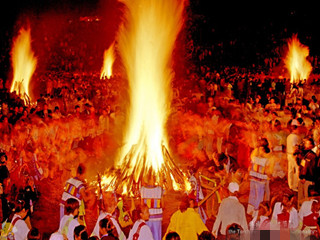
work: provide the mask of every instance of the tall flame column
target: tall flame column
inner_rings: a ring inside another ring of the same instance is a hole
[[[31,47],[31,28],[24,29],[26,28],[21,28],[18,35],[14,41],[11,53],[12,57],[13,79],[11,87],[10,92],[16,91],[18,95],[26,101],[30,98],[29,89],[29,85],[33,74],[36,68],[37,63],[37,59],[35,57]]]
[[[176,0],[121,0],[126,5],[125,22],[120,30],[118,38],[118,44],[120,55],[126,70],[129,86],[130,106],[128,112],[127,124],[124,137],[125,145],[121,152],[118,163],[125,171],[123,175],[125,179],[132,179],[137,182],[146,177],[146,174],[157,182],[171,181],[176,175],[173,170],[174,166],[172,161],[167,162],[167,135],[165,126],[170,109],[170,105],[172,97],[171,81],[173,76],[171,65],[172,61],[172,54],[177,36],[181,29],[183,22],[183,14],[184,2]]]
[[[300,79],[301,80],[307,80],[309,76],[312,71],[312,67],[311,63],[306,59],[309,55],[309,48],[306,46],[300,43],[298,39],[296,34],[291,37],[293,38],[288,40],[288,52],[285,59],[284,58],[285,65],[290,73],[290,82],[293,83],[298,83]]]

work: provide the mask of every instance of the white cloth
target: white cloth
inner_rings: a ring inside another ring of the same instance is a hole
[[[289,188],[296,191],[298,189],[299,169],[299,168],[296,162],[296,158],[293,154],[295,151],[295,147],[300,143],[300,139],[299,135],[295,134],[296,133],[292,133],[287,136],[287,149],[288,169],[288,184]]]
[[[28,227],[24,220],[21,219],[16,221],[14,227],[12,229],[13,234],[14,232],[14,236],[15,240],[25,240],[27,239],[27,235],[30,229]],[[16,218],[20,218],[20,216],[16,214],[15,214],[12,219],[12,223]]]
[[[218,230],[221,224],[220,234],[221,233],[222,235],[226,235],[227,226],[234,223],[240,225],[244,231],[248,231],[248,226],[245,213],[245,209],[244,207],[239,201],[236,197],[231,196],[222,200],[221,204],[220,205],[216,219],[212,230],[213,234],[217,236]]]
[[[50,240],[64,240],[64,238],[62,234],[58,232],[53,232],[55,233],[52,233],[49,239]]]
[[[100,220],[104,219],[106,216],[110,216],[110,218],[117,231],[119,238],[119,240],[126,240],[126,239],[125,235],[121,229],[120,225],[119,224],[115,218],[114,219],[110,213],[102,212],[101,212],[98,218],[92,233],[91,236],[98,236],[100,239],[100,234],[99,230],[100,228],[99,224]]]
[[[138,240],[154,240],[152,233],[148,225],[143,225],[145,226],[142,226],[139,233],[139,237]],[[138,219],[134,224],[131,230],[130,229],[128,240],[133,240],[133,236],[137,231],[139,225],[143,222],[145,223],[145,221],[141,219]]]
[[[309,215],[313,212],[311,210],[312,204],[313,202],[317,202],[318,201],[314,199],[310,199],[312,200],[304,201],[301,206],[298,214],[299,216],[300,221],[302,222],[304,217]]]
[[[287,137],[287,153],[289,154],[293,154],[295,150],[295,146],[299,144],[300,140],[299,136],[298,135],[294,133],[290,133]]]

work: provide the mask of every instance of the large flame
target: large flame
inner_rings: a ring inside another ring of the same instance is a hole
[[[310,62],[306,59],[309,55],[309,49],[306,45],[301,44],[297,37],[297,35],[293,35],[291,39],[288,40],[288,51],[287,55],[285,59],[285,64],[287,68],[290,73],[290,79],[291,83],[294,83],[299,81],[300,80],[307,80],[312,70],[312,67]]]
[[[29,99],[30,101],[29,86],[30,82],[33,74],[36,68],[37,63],[37,59],[35,57],[31,47],[31,31],[30,27],[26,29],[21,27],[18,37],[15,39],[11,53],[12,57],[13,77],[13,81],[11,87],[10,92],[16,91],[16,92],[21,98],[25,100],[25,103]]]
[[[100,77],[101,79],[105,78],[110,79],[110,78],[112,75],[112,67],[115,59],[114,48],[114,42],[113,42],[108,49],[104,51],[104,59],[103,66],[101,70],[101,74]]]
[[[175,176],[174,164],[171,160],[170,164],[164,167],[166,159],[170,159],[168,151],[168,144],[166,130],[165,126],[170,109],[170,105],[172,97],[171,81],[173,76],[171,65],[171,58],[177,36],[182,27],[183,17],[184,1],[174,0],[121,0],[127,6],[126,21],[119,33],[118,39],[119,52],[126,70],[129,84],[130,106],[128,114],[128,122],[124,137],[125,145],[122,149],[118,163],[125,171],[124,178],[133,178],[134,182],[138,183],[142,179],[152,179],[158,183],[162,183],[164,179],[173,185],[175,181],[171,176]]]

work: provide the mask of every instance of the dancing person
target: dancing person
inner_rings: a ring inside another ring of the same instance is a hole
[[[159,186],[156,186],[155,183],[154,177],[150,177],[148,181],[144,181],[144,185],[141,187],[140,191],[142,204],[146,204],[148,206],[149,210],[149,215],[150,213],[149,219],[146,223],[150,228],[151,229],[154,240],[161,240],[162,236],[161,237],[162,231],[162,226],[163,208],[162,210],[163,202],[163,188]]]
[[[136,212],[136,214],[138,218],[138,220],[136,220],[131,230],[130,229],[128,240],[154,240],[150,227],[145,222],[149,220],[149,209],[147,205],[145,204],[142,205],[137,207]]]
[[[73,235],[75,227],[80,225],[79,220],[78,222],[79,207],[79,203],[77,199],[73,198],[68,198],[65,204],[65,214],[61,219],[59,226],[59,231],[63,236],[69,240],[73,240]]]
[[[71,239],[76,240],[88,240],[88,234],[86,230],[87,230],[85,226],[84,225],[80,225],[76,227],[75,226],[74,233],[74,237]]]
[[[295,230],[297,229],[299,224],[299,220],[298,213],[295,207],[295,200],[296,200],[293,194],[289,193],[284,193],[282,197],[282,201],[280,202],[276,202],[274,206],[272,215],[271,224],[271,230],[276,230],[285,228],[286,229]]]
[[[101,238],[99,239],[104,240],[119,240],[117,231],[110,218],[104,218],[99,221],[100,232]]]
[[[7,165],[7,155],[4,153],[0,153],[0,192],[1,204],[2,218],[0,218],[1,223],[2,222],[9,218],[10,213],[10,209],[8,207],[7,195],[9,183],[10,181],[10,174]]]
[[[116,229],[119,240],[126,240],[126,237],[121,228],[117,220],[113,215],[117,206],[116,200],[115,200],[114,196],[110,193],[105,193],[104,192],[102,202],[103,200],[103,207],[98,218],[92,233],[91,236],[97,236],[101,238],[99,230],[99,224],[102,219],[110,219],[113,225]]]
[[[199,214],[195,209],[190,206],[190,200],[187,196],[183,196],[180,203],[179,208],[175,213],[171,216],[169,225],[167,229],[166,233],[175,232],[180,236],[181,240],[197,240],[199,234],[200,234],[204,231],[208,231]]]
[[[85,167],[83,164],[79,164],[78,168],[77,169],[76,177],[73,177],[67,180],[65,184],[64,192],[63,192],[60,204],[60,221],[64,214],[64,210],[67,199],[72,198],[76,198],[79,203],[80,208],[79,209],[79,214],[78,218],[80,224],[85,224],[84,215],[85,217],[85,208],[84,203],[87,199],[86,189],[84,180],[85,174]]]
[[[213,226],[212,232],[215,237],[219,235],[218,231],[220,227],[220,234],[224,236],[226,235],[226,231],[228,226],[232,224],[238,224],[244,231],[248,231],[248,226],[246,218],[245,210],[244,206],[240,203],[237,197],[237,193],[239,190],[239,185],[235,182],[230,182],[228,186],[229,193],[229,197],[225,198],[221,201],[217,216],[215,222]]]
[[[309,186],[311,186],[315,184],[317,177],[317,171],[318,159],[316,153],[312,150],[315,146],[314,141],[312,138],[307,138],[303,140],[303,148],[301,153],[301,157],[297,157],[297,162],[299,166],[299,172],[298,193],[298,205],[300,206],[304,200],[308,198],[309,196]]]
[[[261,138],[259,142],[259,146],[252,151],[251,156],[251,166],[249,174],[250,178],[250,189],[248,205],[247,213],[252,215],[254,212],[258,211],[260,203],[264,200],[265,194],[269,194],[269,179],[272,173],[273,168],[271,159],[270,155],[270,151],[268,142],[266,138]]]
[[[287,149],[288,170],[288,185],[290,189],[294,191],[298,191],[299,170],[299,166],[297,165],[295,152],[297,147],[300,143],[301,139],[298,126],[299,124],[297,120],[293,119],[290,126],[291,130],[291,132],[287,137],[287,145],[286,143]]]
[[[27,216],[29,210],[27,209],[26,204],[23,200],[18,200],[16,204],[15,205],[13,219],[12,217],[11,223],[12,231],[14,235],[14,239],[17,240],[26,240],[29,232],[31,228],[26,222],[25,219]]]

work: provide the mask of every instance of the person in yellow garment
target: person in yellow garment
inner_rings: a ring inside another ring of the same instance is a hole
[[[171,216],[169,225],[167,229],[166,233],[162,240],[166,240],[166,235],[171,232],[175,232],[179,235],[181,240],[198,240],[198,235],[199,235],[204,231],[208,231],[199,214],[195,209],[190,206],[190,202],[188,197],[184,195],[180,203],[179,210],[178,210]]]
[[[84,165],[80,163],[77,169],[76,177],[71,178],[66,181],[60,204],[60,221],[64,215],[64,210],[66,201],[70,198],[74,198],[78,200],[80,208],[79,209],[79,213],[78,220],[80,224],[85,225],[85,218],[84,220],[85,213],[85,209],[84,202],[88,199],[88,195],[86,191],[85,177],[86,169]]]

